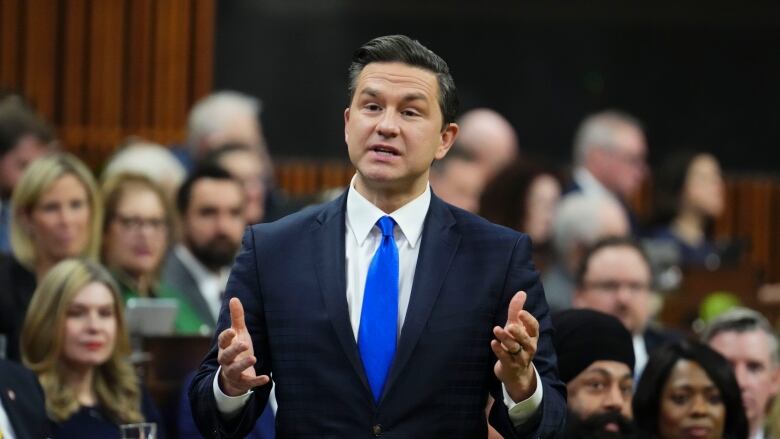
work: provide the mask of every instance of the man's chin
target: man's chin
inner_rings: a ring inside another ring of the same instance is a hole
[[[582,439],[607,439],[633,437],[635,430],[631,421],[620,414],[621,413],[610,412],[593,415],[585,419],[579,419],[576,414],[570,413],[567,423],[567,433],[566,437]]]

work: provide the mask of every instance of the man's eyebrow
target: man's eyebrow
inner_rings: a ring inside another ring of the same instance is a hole
[[[406,102],[410,101],[421,100],[427,100],[427,96],[422,93],[417,92],[413,93],[410,93],[402,97],[402,100]],[[377,97],[382,94],[380,91],[370,87],[367,87],[360,91],[360,95],[366,95],[372,97]]]
[[[362,95],[367,95],[371,97],[375,97],[379,96],[380,92],[379,91],[369,87],[365,87],[360,93]]]

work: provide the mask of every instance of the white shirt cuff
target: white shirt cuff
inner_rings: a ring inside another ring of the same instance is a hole
[[[218,369],[213,382],[213,391],[219,413],[226,419],[230,419],[239,414],[253,393],[251,390],[242,395],[232,397],[225,394],[220,388],[218,383],[218,379],[220,375],[221,365]]]
[[[519,402],[514,402],[507,392],[506,387],[502,384],[504,403],[508,409],[510,420],[516,428],[524,423],[534,415],[541,404],[543,395],[543,388],[542,381],[534,365],[534,369],[536,380],[536,391],[528,398]]]

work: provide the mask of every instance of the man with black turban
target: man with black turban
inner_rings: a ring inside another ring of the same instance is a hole
[[[574,438],[629,438],[633,433],[631,401],[633,392],[633,370],[635,361],[631,334],[616,317],[588,309],[572,309],[555,314],[552,318],[555,331],[553,341],[558,359],[560,379],[567,384],[569,412],[565,437]]]

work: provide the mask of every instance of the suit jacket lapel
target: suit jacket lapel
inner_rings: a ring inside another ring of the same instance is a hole
[[[455,220],[445,203],[432,194],[430,207],[425,221],[412,289],[410,300],[396,353],[385,388],[384,395],[388,393],[396,379],[403,369],[426,326],[429,317],[458,246],[460,239],[460,233],[454,228]]]
[[[346,228],[345,219],[346,197],[346,191],[342,196],[327,205],[318,217],[316,223],[310,232],[314,246],[314,258],[317,276],[324,303],[340,344],[350,362],[367,390],[370,391],[365,375],[350,321],[346,295],[345,240]]]

